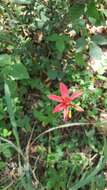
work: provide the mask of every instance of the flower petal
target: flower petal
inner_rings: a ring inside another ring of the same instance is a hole
[[[81,92],[74,92],[71,96],[70,98],[72,102],[74,100],[83,94],[82,90]]]
[[[74,104],[70,104],[70,106],[76,109],[77,111],[82,112],[85,110],[83,109],[79,106]]]
[[[65,107],[64,106],[63,104],[59,104],[54,108],[53,113],[62,111]]]
[[[68,110],[69,112],[68,108],[65,108],[64,111],[64,121],[67,121],[68,117]]]
[[[48,96],[49,99],[59,102],[62,102],[62,98],[59,96],[51,94],[51,95]]]
[[[61,96],[65,96],[64,97],[68,96],[68,90],[67,86],[63,83],[61,81],[60,86],[60,90]]]

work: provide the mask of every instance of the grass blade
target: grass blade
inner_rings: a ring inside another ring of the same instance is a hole
[[[93,178],[104,168],[105,162],[104,157],[102,156],[99,161],[98,164],[94,170],[84,179],[80,179],[78,183],[74,184],[75,185],[68,190],[77,190],[82,187],[88,184],[92,181],[93,181]]]

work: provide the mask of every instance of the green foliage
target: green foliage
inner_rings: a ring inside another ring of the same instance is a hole
[[[105,58],[107,42],[106,31],[107,33],[106,24],[107,13],[106,0],[42,0],[2,0],[0,4],[0,96],[0,181],[0,189],[11,189],[9,190],[24,189],[29,190],[36,189],[41,190],[45,189],[50,190],[79,190],[80,188],[83,190],[103,190],[107,184],[104,173],[104,169],[106,160],[106,141],[98,132],[94,124],[90,126],[79,126],[70,128],[58,129],[53,131],[49,131],[43,135],[38,137],[43,131],[56,127],[64,122],[61,114],[52,112],[54,105],[48,98],[49,93],[60,95],[58,88],[61,81],[65,83],[69,88],[69,93],[83,90],[83,95],[77,103],[85,109],[84,113],[79,113],[72,110],[70,122],[73,123],[87,122],[92,124],[100,121],[101,114],[107,112],[107,95],[106,91],[107,87],[106,73],[107,69],[106,65],[107,59]],[[6,174],[9,178],[3,181]],[[11,164],[14,164],[14,169],[11,169]],[[98,68],[92,63],[97,63]]]
[[[92,36],[92,41],[99,45],[104,46],[102,45],[107,45],[107,38],[104,36],[99,34],[95,34],[97,35]]]
[[[3,144],[0,144],[0,153],[4,154],[2,155],[5,156],[7,159],[12,157],[12,153],[9,145],[5,143],[1,143]]]

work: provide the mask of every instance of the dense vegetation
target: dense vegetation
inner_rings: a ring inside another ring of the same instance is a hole
[[[107,158],[107,144],[106,140],[107,130],[107,25],[107,0],[1,0],[0,5],[0,104],[0,190],[87,190],[106,190],[107,184],[107,170],[106,166]],[[63,108],[66,113],[65,106],[65,102],[69,108],[63,119],[63,111],[55,113],[53,113],[53,109],[57,105],[56,102],[50,100],[50,94],[58,95],[62,98],[59,102],[63,100]],[[64,98],[65,91],[71,96],[75,95],[73,102],[76,106],[70,106],[70,100]],[[61,85],[65,84],[64,88],[61,94]]]

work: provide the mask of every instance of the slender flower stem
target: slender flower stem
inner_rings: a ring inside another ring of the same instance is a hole
[[[54,130],[63,129],[61,128],[65,129],[63,128],[69,128],[70,127],[84,125],[82,126],[87,125],[91,125],[95,124],[95,122],[93,123],[69,123],[62,125],[60,125],[56,127],[54,127],[50,129],[46,130],[38,135],[31,144],[32,146],[35,142],[36,141],[42,136],[46,134],[54,131]]]

